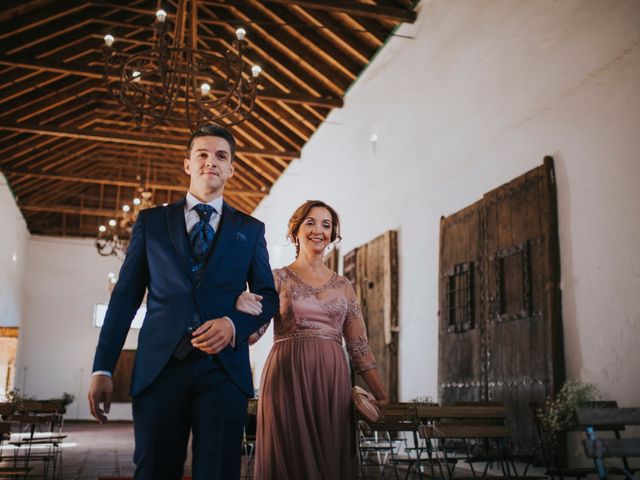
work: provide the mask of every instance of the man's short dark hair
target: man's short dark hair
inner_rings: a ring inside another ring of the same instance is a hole
[[[220,137],[226,140],[230,144],[231,161],[234,161],[236,149],[236,142],[232,133],[226,128],[216,124],[210,123],[212,124],[207,124],[200,127],[191,134],[187,146],[187,156],[189,156],[194,139],[199,137],[208,136]]]

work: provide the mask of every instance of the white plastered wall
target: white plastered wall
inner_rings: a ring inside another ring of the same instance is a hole
[[[0,226],[0,279],[0,327],[20,328],[22,321],[21,305],[26,246],[29,235],[24,219],[20,211],[17,207],[12,193],[4,176],[0,172]],[[13,389],[14,364],[16,344],[16,338],[0,338],[0,402],[9,391]]]
[[[0,327],[20,327],[21,321],[21,302],[27,240],[29,235],[25,222],[4,176],[0,172],[0,233]]]
[[[92,364],[99,333],[99,329],[93,326],[94,307],[96,303],[107,303],[109,298],[108,283],[108,272],[119,272],[121,262],[114,257],[100,257],[97,253],[92,240],[68,239],[49,237],[33,236],[29,239],[23,303],[23,327],[21,333],[16,383],[23,394],[37,398],[59,397],[65,392],[75,395],[75,402],[68,407],[67,418],[90,418],[87,396]],[[113,404],[110,419],[131,419],[130,404]],[[124,348],[135,349],[137,344],[137,330],[130,331]]]
[[[640,3],[635,1],[564,1],[422,0],[416,24],[401,27],[346,96],[344,108],[333,112],[304,148],[301,159],[290,166],[255,212],[266,222],[273,267],[291,262],[293,249],[283,241],[288,216],[305,199],[320,198],[332,204],[341,215],[344,240],[340,248],[343,254],[391,228],[399,231],[400,399],[405,401],[419,395],[437,396],[437,294],[439,219],[475,202],[486,192],[540,164],[545,154],[556,159],[566,361],[568,377],[596,383],[607,397],[626,405],[640,401],[640,386],[635,380],[640,362],[640,305],[637,298],[640,287],[640,85]],[[269,337],[252,349],[257,376],[269,347]]]

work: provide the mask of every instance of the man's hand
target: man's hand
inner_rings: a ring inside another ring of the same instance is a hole
[[[237,298],[235,306],[236,310],[255,316],[261,315],[262,311],[262,305],[261,301],[263,298],[262,296],[249,292],[244,292]]]
[[[193,333],[193,338],[191,342],[194,347],[208,354],[217,354],[229,344],[233,336],[233,328],[228,318],[216,318],[205,322],[197,329]]]
[[[109,413],[113,389],[113,379],[106,375],[93,375],[91,381],[88,397],[91,414],[102,424],[106,423],[107,419],[106,413],[107,415]],[[102,401],[104,409],[99,408]]]

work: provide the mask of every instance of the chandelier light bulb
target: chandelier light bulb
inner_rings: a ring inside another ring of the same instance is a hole
[[[253,77],[256,78],[259,76],[262,71],[261,67],[257,65],[254,65],[251,69]]]
[[[164,10],[161,9],[156,12],[156,17],[158,22],[163,23],[164,23],[166,18],[167,14]]]
[[[246,35],[246,30],[242,28],[238,28],[236,31],[236,35],[238,40],[243,40]]]
[[[116,221],[115,219],[110,219],[112,220],[108,220],[110,221],[108,222],[111,227],[115,227],[117,222]]]
[[[132,72],[132,78],[134,82],[139,82],[141,78],[141,73],[138,71],[136,70]]]
[[[138,198],[134,198],[133,200],[133,204],[137,206],[141,204],[141,200]]]
[[[200,91],[202,96],[206,96],[209,92],[211,88],[209,84],[205,82],[200,86]]]
[[[106,230],[106,226],[104,225],[100,225],[98,229],[100,231],[98,232],[104,233]]]
[[[113,36],[110,34],[108,34],[104,36],[104,40],[107,47],[111,47],[113,44],[115,40]]]
[[[110,279],[110,282],[113,284],[117,283],[117,279],[114,277]]]
[[[122,210],[126,213],[130,211],[130,206],[128,205],[123,205]]]
[[[111,272],[108,273],[108,278],[111,279],[115,278],[115,273]]]

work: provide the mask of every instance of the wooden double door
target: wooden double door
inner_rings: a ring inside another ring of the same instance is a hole
[[[439,300],[439,363],[438,367],[439,399],[442,404],[471,401],[499,401],[507,404],[510,425],[516,434],[518,447],[526,450],[534,445],[534,420],[531,408],[532,402],[543,402],[561,386],[564,376],[560,286],[560,274],[555,179],[552,157],[545,157],[543,165],[484,195],[483,199],[457,213],[441,219],[440,238]]]

